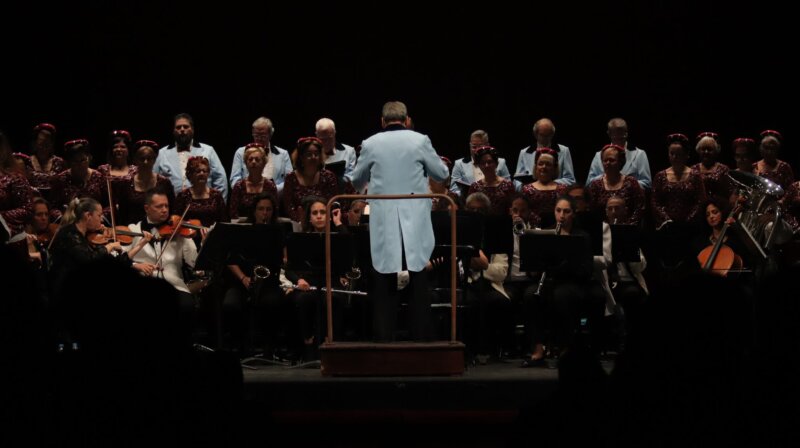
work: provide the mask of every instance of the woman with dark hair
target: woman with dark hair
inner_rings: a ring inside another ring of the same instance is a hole
[[[65,157],[68,169],[57,176],[53,182],[51,217],[55,220],[60,219],[64,210],[74,198],[91,198],[104,206],[104,214],[109,217],[107,184],[105,175],[94,169],[90,168],[91,156],[88,140],[78,139],[65,142]]]
[[[678,224],[693,224],[699,221],[702,212],[701,205],[705,200],[705,195],[703,183],[699,173],[686,165],[689,155],[689,139],[683,134],[676,133],[667,136],[668,148],[668,156],[671,166],[664,170],[660,171],[654,176],[651,203],[656,228],[661,228],[665,223],[672,222]]]
[[[316,349],[321,342],[324,329],[322,316],[324,297],[321,288],[325,283],[325,277],[324,270],[310,270],[300,271],[287,269],[282,276],[281,283],[297,287],[287,289],[286,293],[296,305],[299,326],[304,348],[304,360],[308,361],[316,359],[318,355]],[[310,196],[305,198],[303,202],[305,207],[303,226],[304,232],[324,233],[328,217],[326,210],[327,201],[320,197]],[[341,209],[333,209],[331,213],[332,231],[345,232],[347,227],[342,224]],[[339,308],[334,304],[334,310]],[[334,327],[341,328],[340,324]]]
[[[120,201],[120,212],[121,222],[128,223],[137,223],[145,218],[144,208],[146,193],[150,190],[155,188],[164,193],[167,197],[170,205],[174,204],[175,197],[172,185],[168,178],[153,172],[153,168],[157,155],[158,144],[151,140],[139,140],[134,145],[134,154],[133,158],[135,166],[130,179],[122,190]]]
[[[754,164],[754,173],[773,181],[784,188],[788,188],[794,181],[794,177],[792,169],[788,163],[777,158],[782,146],[783,137],[778,131],[772,130],[766,130],[761,133],[760,151],[763,158]]]
[[[523,362],[522,367],[530,367],[543,365],[545,356],[545,329],[548,325],[551,329],[550,340],[554,353],[567,347],[580,327],[582,318],[587,318],[588,328],[596,328],[602,319],[605,297],[597,283],[592,281],[593,267],[591,244],[587,233],[575,227],[575,216],[576,202],[571,196],[563,195],[556,200],[554,211],[557,235],[578,236],[583,239],[586,258],[582,260],[545,268],[546,276],[541,294],[528,294],[523,297],[527,331],[532,350],[531,357]]]
[[[590,209],[601,213],[606,221],[605,205],[610,196],[622,197],[625,201],[627,209],[631,212],[626,222],[620,224],[639,224],[644,211],[645,201],[644,191],[637,180],[631,176],[624,175],[621,171],[626,162],[626,151],[623,147],[613,144],[607,144],[600,152],[604,174],[590,183],[587,188],[590,197],[589,204]]]
[[[54,155],[56,130],[55,126],[49,123],[40,123],[33,128],[33,136],[31,146],[31,154],[29,158],[25,159],[26,167],[31,176],[30,184],[44,194],[49,194],[52,182],[54,177],[66,169],[65,161],[60,157]]]
[[[295,166],[295,170],[286,176],[284,186],[283,197],[286,213],[294,222],[304,222],[302,202],[306,196],[317,196],[322,198],[326,201],[338,193],[337,180],[334,173],[324,168],[321,156],[322,144],[317,137],[306,137],[298,140],[296,149],[293,154]]]
[[[131,142],[131,134],[125,130],[115,130],[111,132],[111,144],[106,157],[107,163],[99,166],[97,169],[107,177],[111,178],[112,183],[127,183],[135,172],[135,166],[130,164],[129,149]]]
[[[692,245],[693,251],[697,255],[706,247],[715,245],[719,239],[721,235],[723,227],[731,211],[728,201],[713,199],[707,200],[703,205],[703,209],[705,213],[706,233],[695,238]],[[741,244],[735,237],[733,232],[726,232],[723,238],[723,243],[731,248],[735,254],[740,256],[744,254],[743,248]]]
[[[475,151],[475,160],[484,176],[484,178],[471,184],[469,190],[469,194],[480,192],[485,194],[491,200],[491,209],[490,214],[497,216],[507,215],[510,204],[510,200],[515,192],[515,188],[512,182],[497,175],[497,170],[499,158],[497,150],[493,147],[489,146],[482,146]]]
[[[33,190],[25,177],[17,172],[15,168],[15,161],[7,137],[0,131],[0,214],[8,226],[10,235],[12,236],[22,231],[26,223],[33,214]]]
[[[237,218],[253,208],[254,199],[263,192],[268,193],[276,197],[278,196],[277,188],[273,180],[264,177],[263,172],[267,162],[267,155],[264,146],[258,143],[251,143],[246,145],[243,157],[246,166],[249,173],[247,177],[237,182],[232,189],[229,206],[230,216],[233,219]]]
[[[223,196],[221,192],[208,186],[210,170],[209,160],[201,156],[193,156],[188,159],[186,170],[186,177],[191,183],[191,187],[185,189],[176,196],[176,204],[173,212],[182,216],[187,206],[191,206],[184,219],[199,219],[204,226],[208,227],[217,222],[228,222],[227,210]]]
[[[522,187],[521,192],[527,199],[530,206],[530,220],[532,225],[538,227],[552,225],[552,211],[557,198],[566,192],[566,186],[555,181],[559,176],[557,160],[559,155],[551,148],[537,148],[534,157],[535,181]]]
[[[291,313],[291,302],[288,296],[281,291],[279,283],[279,273],[273,272],[265,279],[257,279],[256,272],[257,260],[240,259],[234,263],[228,265],[228,287],[223,302],[223,322],[240,347],[252,349],[256,347],[248,347],[244,339],[249,327],[246,317],[249,313],[253,313],[253,324],[251,338],[260,333],[264,339],[263,344],[266,355],[271,355],[277,344],[281,327],[285,326]],[[254,225],[277,224],[277,200],[271,193],[263,192],[256,195],[248,214],[247,222]],[[246,312],[248,306],[253,308]]]

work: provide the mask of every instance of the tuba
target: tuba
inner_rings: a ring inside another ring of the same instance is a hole
[[[761,252],[768,250],[776,244],[780,244],[791,238],[791,231],[789,226],[784,222],[782,205],[779,201],[784,194],[783,188],[770,180],[753,174],[736,171],[729,171],[728,177],[743,199],[743,209],[737,218],[743,228],[747,233],[749,239],[756,243]]]

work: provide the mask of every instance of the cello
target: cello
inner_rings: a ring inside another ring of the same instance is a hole
[[[725,244],[725,236],[733,217],[739,209],[739,204],[730,213],[726,219],[718,236],[714,244],[706,247],[698,254],[697,259],[701,266],[703,271],[726,277],[728,276],[729,272],[742,270],[743,262],[741,257],[733,251],[731,247]]]

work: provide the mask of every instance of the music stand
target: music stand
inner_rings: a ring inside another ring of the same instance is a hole
[[[487,216],[485,220],[483,244],[484,253],[488,256],[495,254],[512,254],[514,249],[513,226],[511,215],[495,215],[493,216]]]
[[[284,233],[281,225],[258,225],[220,222],[216,224],[208,234],[198,254],[195,264],[195,269],[202,270],[212,270],[217,278],[221,278],[222,272],[227,265],[243,261],[267,267],[270,272],[269,283],[275,284],[279,276],[283,258],[284,238]],[[217,301],[217,346],[222,348],[222,317],[221,302]],[[256,360],[272,364],[286,365],[279,362],[257,357],[250,357],[242,361],[243,367],[255,369],[245,363]],[[250,334],[252,338],[253,332],[252,312]]]
[[[312,283],[324,285],[325,281],[325,233],[308,232],[310,233],[294,233],[286,240],[288,257],[287,270],[308,272]],[[354,251],[354,235],[349,233],[334,232],[330,233],[331,244],[331,269],[333,273],[340,273],[349,271],[353,263]],[[320,359],[295,365],[291,368],[312,368],[321,366]],[[323,293],[324,287],[319,285],[318,290]]]
[[[611,231],[612,253],[612,262],[616,263],[641,262],[640,252],[641,242],[641,231],[639,227],[635,225],[610,225]]]
[[[520,236],[519,244],[520,250],[520,272],[542,272],[554,269],[561,271],[565,268],[576,273],[581,273],[586,265],[591,266],[591,249],[586,243],[586,238],[581,235],[555,235],[552,230],[526,230],[524,234]]]

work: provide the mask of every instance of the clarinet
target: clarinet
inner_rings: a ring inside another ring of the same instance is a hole
[[[543,271],[539,281],[535,295],[540,296],[546,279],[546,271]],[[554,230],[555,235],[559,235],[560,233],[561,228],[561,224],[562,223],[558,222],[556,223],[555,232]]]

